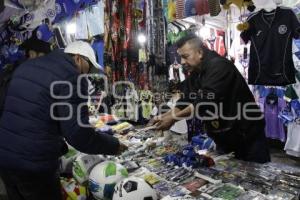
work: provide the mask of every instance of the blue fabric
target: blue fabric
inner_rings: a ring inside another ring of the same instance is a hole
[[[184,13],[186,17],[194,16],[197,15],[195,5],[195,0],[186,0],[185,3],[185,8]]]
[[[104,44],[103,40],[97,40],[99,41],[95,41],[92,45],[92,47],[96,53],[98,64],[103,67],[104,65]]]
[[[118,140],[106,134],[99,134],[95,132],[93,128],[80,127],[77,118],[85,125],[89,124],[88,109],[86,105],[87,99],[81,98],[76,90],[79,85],[81,94],[87,95],[87,82],[85,78],[79,83],[78,81],[79,73],[72,58],[61,51],[57,50],[48,55],[27,61],[20,65],[14,72],[8,87],[6,99],[0,123],[0,168],[21,171],[38,172],[53,171],[57,169],[59,165],[59,157],[66,152],[66,146],[64,139],[79,151],[90,154],[114,154],[118,151],[119,145]],[[66,120],[54,120],[51,116],[51,106],[55,103],[67,103],[68,106],[58,106],[54,107],[54,115],[57,117],[68,117],[70,114],[70,119]],[[58,84],[53,87],[52,93],[58,96],[66,96],[70,94],[71,97],[63,99],[54,98],[51,94],[51,86],[54,81],[67,81],[72,85]],[[84,104],[81,110],[78,111],[78,104]]]
[[[259,92],[260,98],[264,98],[265,97],[269,94],[270,94],[270,93],[273,89],[275,93],[279,98],[283,98],[285,91],[285,89],[281,88],[267,88],[264,86],[256,86],[256,88]]]
[[[43,24],[41,25],[37,28],[37,30],[36,35],[38,39],[42,40],[46,42],[49,42],[50,40],[53,36],[53,34],[51,30],[50,30],[48,25],[47,24]]]

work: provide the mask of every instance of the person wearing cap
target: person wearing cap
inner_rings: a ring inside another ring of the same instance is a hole
[[[87,42],[77,41],[68,45],[64,51],[60,50],[55,50],[44,56],[29,60],[20,65],[15,71],[8,88],[7,97],[2,116],[0,120],[0,175],[3,180],[6,187],[9,199],[38,200],[58,200],[62,199],[59,175],[58,171],[60,164],[59,158],[68,151],[65,141],[72,146],[81,152],[89,154],[95,154],[118,155],[128,148],[116,138],[110,135],[95,132],[94,128],[88,126],[89,120],[87,102],[87,88],[88,86],[86,78],[79,79],[80,75],[88,73],[93,66],[100,71],[101,67],[97,64],[94,51]]]
[[[203,121],[205,132],[213,139],[217,146],[219,151],[223,153],[229,153],[234,152],[236,158],[239,159],[252,162],[264,163],[270,161],[270,157],[264,130],[265,124],[262,114],[247,84],[242,76],[232,62],[223,57],[219,56],[216,52],[210,50],[204,45],[200,38],[195,35],[188,35],[177,42],[177,51],[181,58],[181,64],[190,74],[187,80],[185,80],[184,96],[177,101],[175,108],[168,112],[152,119],[150,125],[156,125],[157,130],[167,130],[177,121],[183,118],[190,117],[196,117]]]
[[[23,59],[19,60],[16,62],[11,64],[7,64],[4,68],[4,69],[0,71],[0,95],[1,93],[0,100],[0,118],[2,113],[2,112],[5,101],[7,91],[7,87],[15,70],[20,64],[24,62],[28,59],[32,59],[41,56],[45,55],[51,52],[51,48],[49,43],[42,41],[35,37],[31,37],[31,38],[24,41],[20,46],[20,50],[26,51],[25,52],[25,56]]]
[[[45,55],[51,52],[51,47],[50,43],[46,42],[35,37],[31,37],[31,38],[26,40],[20,45],[20,49],[24,50],[26,58],[31,59],[41,56]]]

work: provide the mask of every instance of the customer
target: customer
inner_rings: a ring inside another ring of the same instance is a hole
[[[104,154],[115,155],[119,154],[127,148],[115,138],[109,135],[96,133],[93,128],[80,126],[80,122],[87,125],[89,120],[87,104],[87,99],[81,95],[87,95],[87,81],[84,77],[80,82],[79,75],[88,73],[92,66],[100,68],[96,61],[95,54],[89,43],[78,41],[68,45],[64,51],[56,50],[45,56],[27,61],[19,66],[15,71],[8,89],[4,110],[0,122],[0,173],[6,187],[8,195],[10,200],[20,199],[25,200],[58,200],[62,199],[58,169],[59,167],[59,157],[66,153],[66,145],[64,140],[81,152],[89,154]]]

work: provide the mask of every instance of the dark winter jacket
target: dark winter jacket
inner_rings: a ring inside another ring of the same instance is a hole
[[[232,62],[218,55],[214,51],[205,50],[204,59],[201,64],[199,72],[194,72],[185,80],[185,96],[177,102],[177,107],[182,109],[186,106],[180,104],[186,102],[193,103],[196,108],[197,115],[204,123],[205,129],[210,137],[212,137],[216,143],[224,149],[228,149],[228,151],[234,151],[235,146],[239,146],[245,142],[248,144],[255,142],[258,138],[264,137],[264,120],[258,106],[256,105],[255,100],[247,84],[242,76]],[[211,117],[210,119],[206,117]]]
[[[88,124],[88,109],[86,104],[87,99],[79,95],[81,90],[82,95],[87,94],[87,83],[85,78],[79,81],[78,77],[80,76],[71,57],[61,51],[57,50],[45,56],[30,60],[19,66],[15,71],[9,86],[2,116],[0,120],[0,169],[7,169],[24,171],[39,172],[52,171],[57,169],[59,165],[59,157],[64,153],[63,150],[66,146],[64,139],[71,145],[81,152],[92,154],[114,154],[118,151],[119,143],[117,139],[107,135],[96,133],[93,128],[80,126],[80,121],[84,124]],[[62,120],[53,118],[66,118]],[[63,81],[54,83],[56,81]]]

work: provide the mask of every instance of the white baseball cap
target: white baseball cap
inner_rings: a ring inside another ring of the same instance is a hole
[[[89,43],[82,41],[74,41],[76,42],[69,43],[65,49],[64,50],[65,53],[76,54],[81,55],[89,59],[89,60],[95,68],[99,69],[103,71],[103,67],[99,65],[96,61],[96,58],[95,53],[93,49]]]

